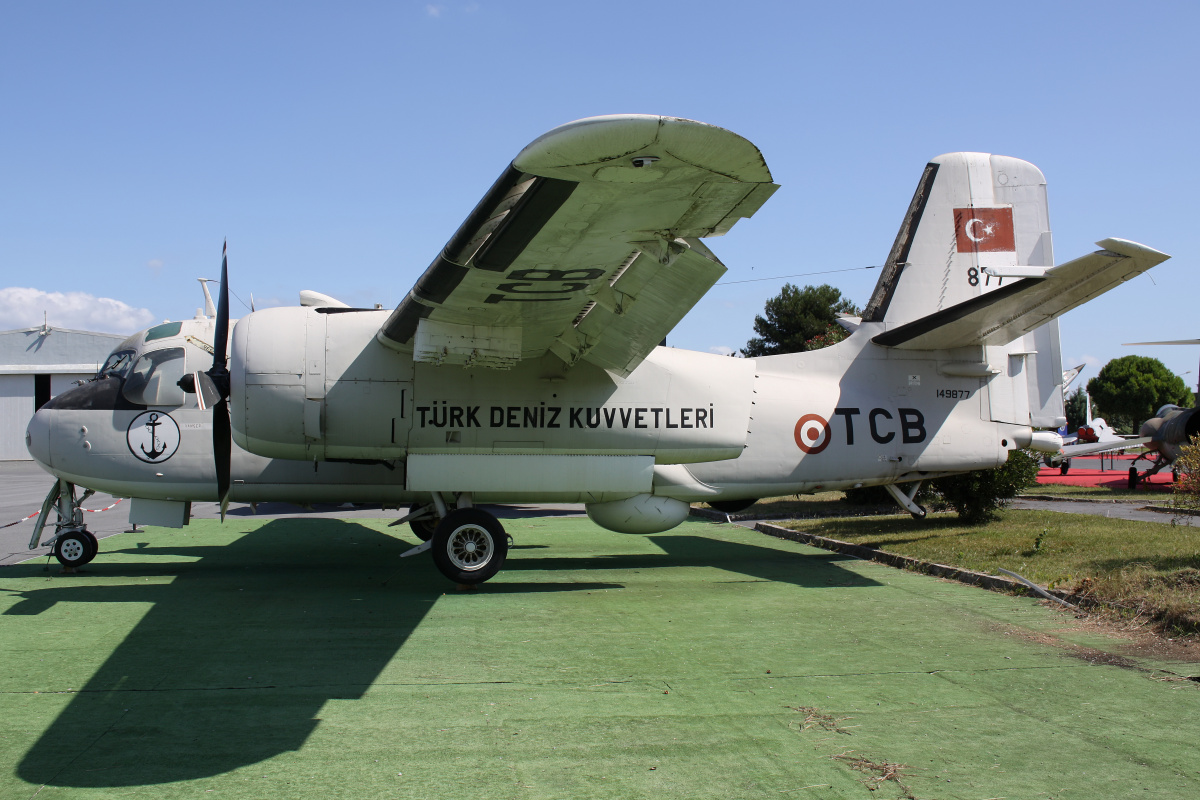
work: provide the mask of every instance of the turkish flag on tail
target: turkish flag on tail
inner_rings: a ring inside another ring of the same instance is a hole
[[[1015,251],[1015,242],[1013,216],[1011,207],[999,208],[954,208],[954,215],[957,252],[962,253]]]

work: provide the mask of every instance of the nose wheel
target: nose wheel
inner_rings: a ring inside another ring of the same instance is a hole
[[[498,519],[491,514],[478,508],[461,508],[449,511],[436,526],[431,542],[432,555],[436,566],[451,581],[461,584],[479,584],[493,577],[503,566],[508,550],[508,537]]]
[[[54,544],[54,554],[58,561],[66,568],[74,568],[85,565],[94,559],[98,551],[98,540],[90,531],[84,530],[66,531],[59,535]]]

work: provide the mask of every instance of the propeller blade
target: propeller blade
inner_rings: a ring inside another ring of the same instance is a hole
[[[227,253],[227,242],[223,246],[220,286],[216,310],[214,341],[214,355],[213,366],[209,373],[228,374],[227,365],[228,336],[229,326],[229,299]]]
[[[229,496],[231,468],[231,452],[232,444],[230,419],[227,400],[222,400],[213,407],[213,442],[218,494],[221,505],[221,517],[223,522],[229,501]]]
[[[214,408],[222,399],[219,389],[211,377],[206,372],[196,372],[193,377],[198,406],[200,410],[206,410]]]
[[[218,494],[221,505],[221,519],[224,520],[229,501],[232,439],[228,398],[230,391],[230,375],[227,365],[227,358],[229,327],[229,297],[227,251],[227,241],[223,246],[219,294],[217,302],[215,323],[213,365],[206,373],[197,373],[196,380],[198,403],[201,407],[208,406],[213,409],[213,447]]]

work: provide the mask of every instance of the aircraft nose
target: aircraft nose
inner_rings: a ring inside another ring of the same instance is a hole
[[[50,469],[50,434],[52,410],[44,409],[36,412],[31,419],[27,427],[26,436],[26,446],[31,456],[45,468]]]

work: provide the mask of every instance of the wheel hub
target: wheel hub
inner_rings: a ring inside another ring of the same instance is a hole
[[[473,525],[466,525],[459,528],[452,533],[447,544],[447,554],[457,568],[467,571],[482,569],[490,561],[493,549],[490,534],[483,528]]]

